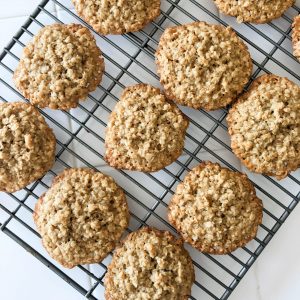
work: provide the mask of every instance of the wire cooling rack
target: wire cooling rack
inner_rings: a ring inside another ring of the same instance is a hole
[[[232,26],[249,46],[255,67],[251,80],[264,73],[273,73],[288,77],[299,85],[300,79],[299,75],[300,66],[292,55],[290,34],[292,18],[300,12],[299,6],[295,5],[278,20],[266,25],[237,24],[233,18],[221,16],[214,6],[211,0],[162,0],[162,11],[159,18],[140,32],[121,36],[100,36],[94,33],[105,59],[106,70],[103,82],[77,109],[66,111],[57,111],[45,110],[41,111],[57,136],[56,165],[44,177],[23,190],[13,194],[0,194],[0,229],[88,299],[103,299],[103,280],[111,255],[101,263],[88,266],[79,266],[72,270],[64,269],[51,259],[42,247],[39,236],[32,221],[32,211],[37,199],[49,186],[53,177],[64,168],[83,166],[98,169],[113,176],[126,192],[131,212],[131,220],[128,233],[145,225],[150,225],[176,233],[166,220],[166,208],[175,188],[189,170],[203,160],[216,161],[231,169],[246,172],[255,185],[257,193],[264,203],[264,219],[256,238],[246,246],[229,255],[215,256],[200,253],[187,245],[194,262],[196,278],[192,291],[191,299],[227,299],[299,201],[300,195],[300,171],[294,172],[281,182],[267,176],[252,174],[242,167],[231,151],[225,118],[227,114],[226,108],[215,112],[198,111],[181,107],[190,119],[190,126],[187,133],[184,154],[174,163],[160,172],[149,174],[114,170],[106,165],[103,159],[105,129],[109,114],[116,103],[123,88],[128,85],[141,82],[145,82],[159,86],[158,78],[155,71],[154,55],[160,35],[166,27],[196,20],[200,20]],[[23,47],[42,26],[57,22],[80,22],[92,29],[76,15],[69,0],[44,0],[37,8],[0,55],[0,101],[25,100],[12,84],[12,74],[18,62]]]

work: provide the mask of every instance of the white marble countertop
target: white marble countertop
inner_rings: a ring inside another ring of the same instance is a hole
[[[270,300],[300,300],[300,265],[299,260],[300,238],[299,232],[300,224],[300,205],[293,212],[244,278],[230,297],[231,300]],[[85,299],[80,294],[43,265],[31,255],[4,234],[0,232],[0,299],[7,300],[17,300],[22,299],[27,300],[51,300],[68,300]],[[0,51],[4,47],[16,32],[40,1],[41,0],[32,0],[28,1],[20,0],[0,0]],[[88,278],[79,279],[85,281],[87,286],[92,285]]]

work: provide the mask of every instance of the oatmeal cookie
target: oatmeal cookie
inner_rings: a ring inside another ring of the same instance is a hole
[[[0,191],[10,192],[14,192],[23,188],[29,184],[42,177],[53,165],[55,158],[56,139],[51,128],[50,129],[42,115],[31,105],[23,102],[16,102],[12,103],[0,103]]]
[[[187,119],[175,104],[166,100],[165,96],[158,89],[146,84],[140,84],[126,88],[123,93],[120,100],[115,107],[110,117],[107,129],[105,141],[106,153],[106,160],[111,166],[116,168],[149,172],[157,171],[172,163],[181,155],[184,144],[185,133],[189,123]]]
[[[105,279],[105,299],[111,300],[187,300],[191,292],[191,287],[195,278],[193,264],[188,252],[184,249],[182,239],[176,239],[169,231],[162,231],[152,228],[145,227],[130,234],[115,252],[111,263],[108,267],[108,270]]]
[[[120,34],[138,31],[144,27],[153,20],[160,14],[160,0],[138,0],[134,1],[114,0],[72,0],[72,1],[79,16],[92,26],[94,30],[103,35],[112,34]]]
[[[236,17],[238,22],[266,23],[278,18],[290,7],[295,3],[295,0],[240,0],[213,0],[222,13],[232,16]]]
[[[247,93],[241,96],[237,102],[230,110],[227,118],[232,150],[251,171],[277,177],[279,179],[286,177],[289,172],[297,169],[300,165],[300,87],[286,78],[273,75],[263,75],[255,80]]]
[[[292,34],[292,40],[294,52],[294,56],[299,60],[300,60],[300,15],[299,15],[294,18]]]
[[[177,187],[176,192],[169,205],[168,216],[170,222],[180,233],[185,241],[189,243],[200,251],[213,254],[225,254],[245,245],[256,236],[259,224],[262,222],[262,202],[256,196],[255,189],[249,180],[246,175],[223,168],[219,164],[208,162],[203,162],[198,166],[191,170],[181,183]]]
[[[68,109],[77,107],[80,100],[85,99],[90,92],[95,90],[97,86],[100,82],[104,71],[104,60],[94,38],[88,29],[78,24],[72,24],[68,25],[60,24],[55,24],[44,27],[34,38],[33,41],[25,47],[19,64],[14,74],[14,81],[16,86],[27,99],[33,104],[42,108],[47,107],[54,109]]]
[[[97,263],[103,260],[115,247],[124,231],[128,225],[129,219],[129,212],[124,192],[115,182],[111,177],[89,169],[67,169],[55,178],[52,185],[48,191],[40,197],[35,207],[34,214],[34,220],[38,230],[41,235],[43,244],[45,248],[51,257],[68,269],[80,264],[86,264]]]
[[[190,24],[173,27],[166,29],[161,38],[159,44],[156,54],[156,61],[161,83],[165,90],[166,96],[179,104],[188,106],[196,109],[203,108],[207,110],[214,110],[225,106],[232,102],[243,90],[251,75],[253,64],[249,53],[247,47],[231,28],[220,25],[211,25],[204,22],[195,22]]]

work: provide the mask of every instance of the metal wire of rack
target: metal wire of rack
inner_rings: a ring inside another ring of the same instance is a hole
[[[279,75],[286,76],[299,84],[300,78],[298,74],[299,66],[292,54],[290,37],[292,17],[300,12],[299,6],[295,5],[279,20],[265,25],[255,26],[251,24],[237,25],[233,19],[219,15],[216,9],[211,9],[211,0],[164,0],[162,4],[161,16],[142,31],[121,36],[99,36],[94,32],[98,44],[102,50],[106,64],[106,71],[103,81],[96,91],[90,94],[87,101],[82,102],[76,110],[54,112],[50,110],[41,110],[50,126],[54,128],[57,138],[56,164],[48,174],[23,190],[13,194],[0,194],[0,229],[88,299],[101,299],[103,294],[103,280],[111,255],[101,263],[89,266],[80,266],[70,271],[62,268],[48,256],[40,244],[40,238],[32,222],[32,215],[34,204],[39,197],[49,186],[53,177],[64,168],[76,166],[85,166],[99,169],[112,175],[125,190],[131,211],[131,220],[128,233],[145,225],[152,225],[175,232],[171,225],[166,221],[166,208],[177,184],[191,168],[203,160],[217,161],[231,169],[247,172],[264,204],[264,219],[256,238],[246,246],[229,255],[215,256],[201,253],[187,246],[194,262],[196,277],[191,299],[227,299],[249,269],[300,200],[300,171],[294,172],[284,180],[279,181],[267,176],[252,174],[242,167],[231,151],[225,118],[227,114],[227,108],[215,112],[197,111],[181,107],[188,116],[191,124],[186,136],[184,153],[175,163],[159,172],[147,174],[112,169],[106,166],[103,158],[105,129],[109,114],[114,106],[122,89],[129,84],[147,82],[159,86],[158,77],[155,72],[154,55],[160,35],[166,27],[196,20],[200,20],[232,26],[249,46],[255,67],[250,83],[260,74],[273,72]],[[8,101],[19,99],[25,100],[12,84],[12,74],[18,62],[23,47],[42,26],[56,22],[79,22],[92,29],[77,16],[68,0],[43,0],[0,55],[0,101]],[[80,279],[84,276],[89,278],[88,285]]]

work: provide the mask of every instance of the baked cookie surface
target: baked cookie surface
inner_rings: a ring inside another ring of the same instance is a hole
[[[60,24],[54,24],[43,28],[24,49],[20,62],[14,74],[14,81],[16,86],[27,99],[33,104],[42,108],[47,107],[54,109],[68,109],[77,107],[80,100],[85,99],[90,92],[95,90],[101,80],[104,69],[104,60],[93,36],[88,29],[78,24],[72,24],[68,25]]]
[[[299,15],[295,17],[294,20],[292,27],[293,27],[292,32],[292,40],[294,52],[294,56],[299,60],[300,60],[300,15]]]
[[[105,157],[107,162],[113,167],[122,169],[135,170],[149,172],[157,171],[170,164],[174,161],[181,155],[184,144],[185,133],[189,123],[187,119],[175,104],[166,100],[165,96],[158,89],[146,84],[140,84],[125,88],[110,117],[107,128],[105,140],[106,153]]]
[[[178,231],[182,236],[184,240],[202,252],[214,254],[224,254],[229,253],[243,246],[255,237],[259,226],[262,220],[262,202],[256,196],[254,187],[248,179],[246,175],[236,172],[234,172],[215,163],[203,162],[198,166],[191,170],[184,179],[177,187],[176,192],[169,205],[168,216],[170,222]]]
[[[144,27],[153,20],[160,15],[160,0],[139,0],[135,1],[125,0],[72,0],[76,10],[80,17],[81,17],[94,28],[94,30],[103,35],[112,34],[120,34],[138,31]]]
[[[247,47],[231,28],[218,25],[211,25],[204,22],[195,22],[190,24],[168,28],[164,32],[160,40],[156,54],[156,60],[157,68],[161,83],[165,90],[166,96],[179,104],[188,106],[196,109],[203,108],[207,110],[214,110],[225,106],[235,100],[238,95],[242,92],[251,75],[253,64]]]
[[[0,103],[0,191],[10,192],[14,192],[23,188],[29,184],[40,178],[51,168],[54,163],[55,157],[56,140],[52,130],[50,129],[42,115],[31,105],[23,102],[15,102],[11,103]]]
[[[247,93],[241,96],[237,103],[231,108],[227,117],[229,134],[231,135],[231,146],[233,151],[236,155],[251,171],[277,177],[277,179],[281,179],[287,176],[289,172],[297,169],[300,165],[300,87],[286,78],[273,75],[263,75],[255,80]]]
[[[77,265],[82,264],[98,263],[104,259],[115,247],[128,225],[129,219],[129,212],[124,192],[115,182],[111,177],[89,169],[67,169],[60,174],[53,180],[53,184],[46,193],[41,196],[36,204],[34,212],[34,220],[38,230],[42,237],[42,241],[45,248],[51,257],[67,268],[71,268]]]
[[[249,0],[214,0],[218,8],[225,14],[236,17],[238,22],[242,22],[265,23],[272,21],[271,20],[279,18],[286,10],[294,4],[295,0],[257,0],[253,1]]]
[[[162,300],[187,300],[191,292],[191,287],[195,278],[193,264],[188,252],[184,249],[182,239],[176,239],[170,232],[162,231],[152,228],[145,227],[130,234],[126,238],[114,253],[112,261],[108,268],[105,280],[105,300]]]

